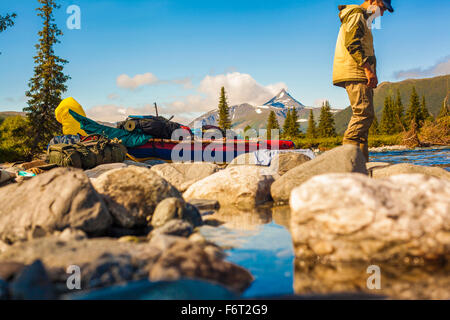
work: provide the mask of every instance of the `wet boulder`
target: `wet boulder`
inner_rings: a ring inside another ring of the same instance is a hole
[[[91,235],[102,235],[112,223],[112,219],[102,197],[95,191],[86,175],[81,170],[58,168],[21,183],[9,185],[0,189],[0,239],[8,243],[48,235],[55,231],[61,231],[67,228],[79,229]]]
[[[366,163],[365,157],[358,147],[351,145],[344,145],[324,153],[316,158],[294,168],[288,171],[280,178],[275,181],[271,187],[271,194],[274,201],[278,203],[287,202],[293,189],[301,185],[314,176],[331,173],[349,173],[353,172],[367,174]]]
[[[418,174],[393,176],[389,178],[376,180],[360,174],[330,174],[315,177],[292,191],[290,202],[291,212],[291,229],[296,256],[302,259],[313,259],[318,256],[330,261],[396,261],[408,257],[416,257],[428,260],[446,259],[450,257],[450,181]]]
[[[277,172],[281,176],[290,170],[311,160],[311,158],[306,155],[300,153],[290,152],[282,153],[277,155],[272,159],[270,167],[272,171]]]
[[[194,227],[200,226],[202,223],[202,219],[200,214],[196,207],[186,202],[182,199],[178,198],[167,198],[158,204],[152,217],[151,224],[155,229],[161,227],[167,223],[172,220],[177,219],[183,220],[189,223]]]
[[[175,187],[181,192],[186,191],[190,186],[196,182],[205,178],[219,171],[219,167],[215,164],[211,163],[196,162],[192,163],[170,163],[155,165],[150,169],[155,172],[165,179]]]
[[[126,168],[128,164],[122,163],[111,163],[109,164],[103,164],[91,169],[87,170],[84,171],[87,176],[91,179],[95,179],[97,178],[104,173],[112,170],[117,169]]]
[[[266,168],[255,166],[233,166],[225,169],[203,179],[190,186],[183,196],[188,202],[191,199],[200,199],[217,200],[221,206],[226,206],[230,205],[242,208],[251,208],[270,200],[270,187],[274,181],[272,173]]]
[[[238,266],[224,260],[224,256],[221,250],[210,245],[191,241],[181,238],[164,251],[157,261],[151,268],[149,272],[149,279],[152,281],[175,281],[183,278],[196,279],[201,279],[224,285],[236,292],[243,292],[252,282],[253,278],[249,272]]]
[[[181,199],[181,194],[171,184],[154,172],[146,168],[131,166],[130,167],[108,171],[96,179],[93,183],[96,190],[104,196],[107,206],[113,217],[115,224],[121,227],[132,229],[133,228],[144,227],[151,218],[158,203],[167,198],[175,197]]]
[[[390,166],[379,168],[373,168],[372,173],[373,178],[378,179],[385,178],[396,175],[405,174],[421,174],[438,178],[441,178],[450,180],[450,173],[444,169],[436,167],[430,167],[414,165],[406,163],[401,163],[403,164],[398,164]]]

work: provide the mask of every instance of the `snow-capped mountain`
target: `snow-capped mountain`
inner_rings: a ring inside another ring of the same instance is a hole
[[[320,112],[320,108],[308,108],[291,96],[284,88],[281,92],[264,104],[260,106],[255,106],[245,103],[239,105],[231,106],[229,110],[230,118],[233,129],[243,129],[248,126],[249,126],[255,129],[266,128],[268,117],[271,111],[274,111],[278,119],[278,123],[282,126],[285,120],[288,110],[294,107],[296,108],[299,118],[300,124],[307,123],[310,110],[312,109],[317,122]],[[218,108],[209,112],[197,118],[190,123],[189,126],[194,127],[196,122],[201,121],[202,125],[218,125]]]
[[[292,97],[289,93],[288,94],[284,88],[279,94],[264,104],[266,106],[270,106],[280,108],[291,108],[295,107],[298,110],[305,108],[305,106]]]

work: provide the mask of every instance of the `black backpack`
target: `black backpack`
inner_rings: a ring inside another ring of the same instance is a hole
[[[159,116],[147,116],[140,118],[127,118],[127,121],[119,122],[117,127],[124,130],[131,132],[136,130],[153,137],[159,139],[171,139],[173,132],[177,130],[183,128],[181,124],[171,121],[163,117]]]

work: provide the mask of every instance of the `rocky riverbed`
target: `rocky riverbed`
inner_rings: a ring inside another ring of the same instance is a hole
[[[450,298],[448,262],[450,255],[450,173],[441,168],[381,162],[365,164],[364,157],[358,148],[344,145],[309,161],[301,154],[282,154],[267,168],[238,159],[226,168],[208,163],[169,164],[156,162],[141,164],[130,162],[104,165],[88,171],[58,168],[32,178],[0,187],[0,299],[75,298],[217,298],[348,293],[371,294],[393,298]],[[373,291],[367,285],[367,268],[373,264],[381,269],[382,289]],[[69,283],[77,284],[77,266],[80,290],[74,290]]]

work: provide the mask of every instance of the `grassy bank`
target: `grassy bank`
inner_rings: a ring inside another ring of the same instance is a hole
[[[342,145],[343,136],[337,136],[339,137],[323,138],[310,139],[308,138],[297,138],[291,139],[296,145],[297,148],[306,149],[313,149],[328,150],[338,146]],[[401,137],[398,135],[380,135],[376,136],[369,136],[369,147],[377,147],[397,145],[401,144]]]

